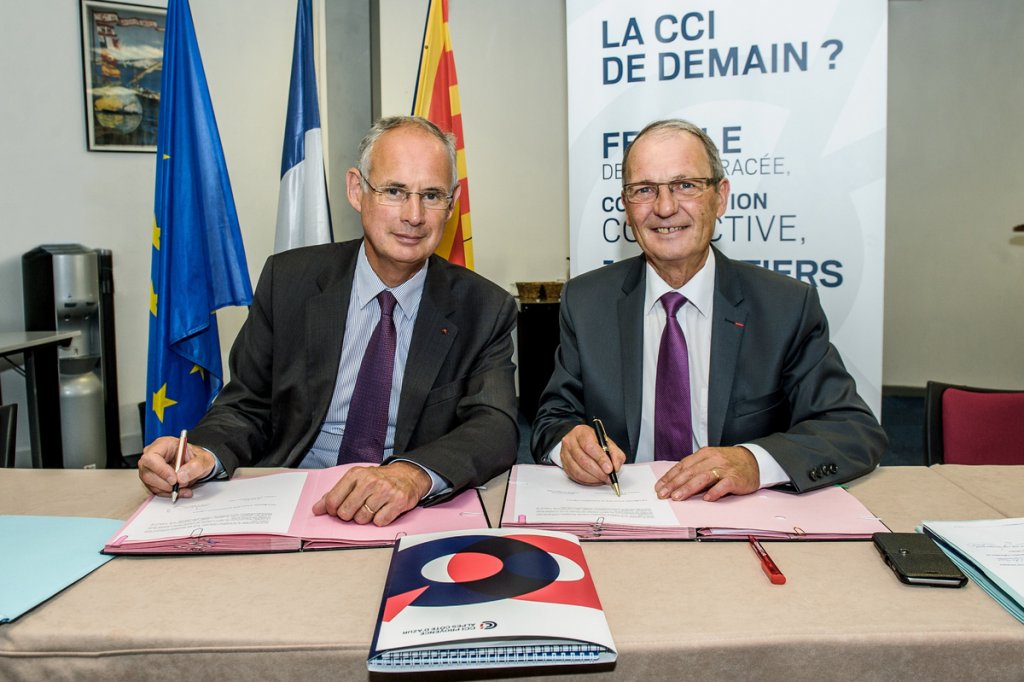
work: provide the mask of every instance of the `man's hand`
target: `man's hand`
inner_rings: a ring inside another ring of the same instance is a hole
[[[312,510],[315,515],[329,514],[346,521],[354,521],[360,524],[373,523],[378,526],[386,526],[403,513],[415,507],[431,488],[431,480],[428,474],[419,467],[409,462],[393,462],[384,466],[353,467],[337,482],[333,488],[314,504]]]
[[[752,453],[743,447],[705,447],[685,457],[656,482],[655,489],[660,499],[684,500],[706,489],[703,499],[707,501],[715,501],[728,494],[739,495],[752,493],[760,488],[759,467]]]
[[[562,440],[560,456],[563,470],[573,480],[584,485],[610,485],[609,475],[620,470],[626,458],[624,453],[609,437],[608,442],[610,458],[599,445],[594,429],[586,425],[575,426]]]
[[[216,461],[210,452],[198,446],[187,444],[179,471],[175,475],[174,466],[179,438],[168,436],[158,438],[145,448],[138,462],[139,477],[143,484],[152,493],[160,496],[169,497],[175,481],[179,484],[179,497],[192,497],[192,491],[189,486],[192,482],[203,479],[213,471]]]

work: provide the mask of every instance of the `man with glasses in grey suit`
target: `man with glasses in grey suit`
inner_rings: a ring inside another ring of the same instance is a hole
[[[755,266],[730,259],[711,246],[717,219],[725,212],[730,186],[713,141],[698,127],[680,119],[652,122],[635,137],[623,156],[623,196],[627,218],[643,254],[573,278],[563,289],[560,312],[560,344],[553,374],[541,397],[531,445],[535,460],[560,465],[571,479],[584,484],[606,484],[624,462],[668,460],[676,463],[654,484],[659,497],[680,500],[699,494],[709,501],[775,486],[799,492],[841,483],[873,470],[886,446],[887,437],[862,399],[829,338],[826,319],[814,287]],[[610,456],[601,449],[590,420],[600,418],[608,435]]]

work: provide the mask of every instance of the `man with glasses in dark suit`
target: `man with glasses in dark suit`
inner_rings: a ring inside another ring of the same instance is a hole
[[[467,487],[478,485],[509,468],[515,459],[518,437],[511,333],[517,315],[511,295],[482,277],[433,255],[459,192],[454,140],[422,117],[393,117],[377,122],[361,143],[359,165],[347,172],[347,199],[361,215],[363,239],[291,250],[271,257],[264,268],[249,315],[233,346],[230,361],[231,378],[200,423],[188,433],[189,451],[177,476],[172,468],[177,438],[161,438],[146,447],[139,463],[140,479],[154,494],[169,495],[176,481],[185,498],[196,483],[230,475],[238,466],[325,467],[354,461],[382,465],[352,468],[312,509],[359,523],[387,524],[416,505],[442,500]]]

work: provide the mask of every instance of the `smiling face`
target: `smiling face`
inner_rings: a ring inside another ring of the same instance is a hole
[[[347,196],[352,206],[361,214],[366,254],[372,268],[385,284],[394,287],[411,278],[422,266],[437,247],[442,237],[445,224],[453,209],[426,209],[418,195],[410,195],[406,203],[396,206],[381,204],[373,191],[363,186],[358,169],[350,168],[347,175]],[[446,150],[441,141],[417,126],[405,125],[383,132],[373,147],[368,180],[375,188],[397,187],[413,192],[436,191],[447,194],[450,189],[451,170]],[[450,206],[454,205],[459,192],[458,186]]]
[[[638,243],[656,272],[673,288],[678,288],[687,282],[706,262],[717,219],[725,212],[729,190],[729,181],[723,178],[717,185],[712,185],[701,195],[692,199],[677,200],[664,184],[659,187],[656,201],[638,205],[624,200],[628,222]],[[663,183],[684,178],[705,178],[713,175],[707,152],[699,139],[691,133],[677,130],[658,130],[642,136],[633,142],[624,171],[625,184],[642,182]]]

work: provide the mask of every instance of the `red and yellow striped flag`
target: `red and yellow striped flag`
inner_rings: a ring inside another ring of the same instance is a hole
[[[448,24],[448,0],[430,0],[428,10],[413,110],[413,114],[430,120],[444,131],[453,133],[456,139],[458,176],[461,187],[460,196],[445,227],[445,231],[436,253],[453,263],[473,269],[473,259],[469,196],[461,112],[456,71]]]

